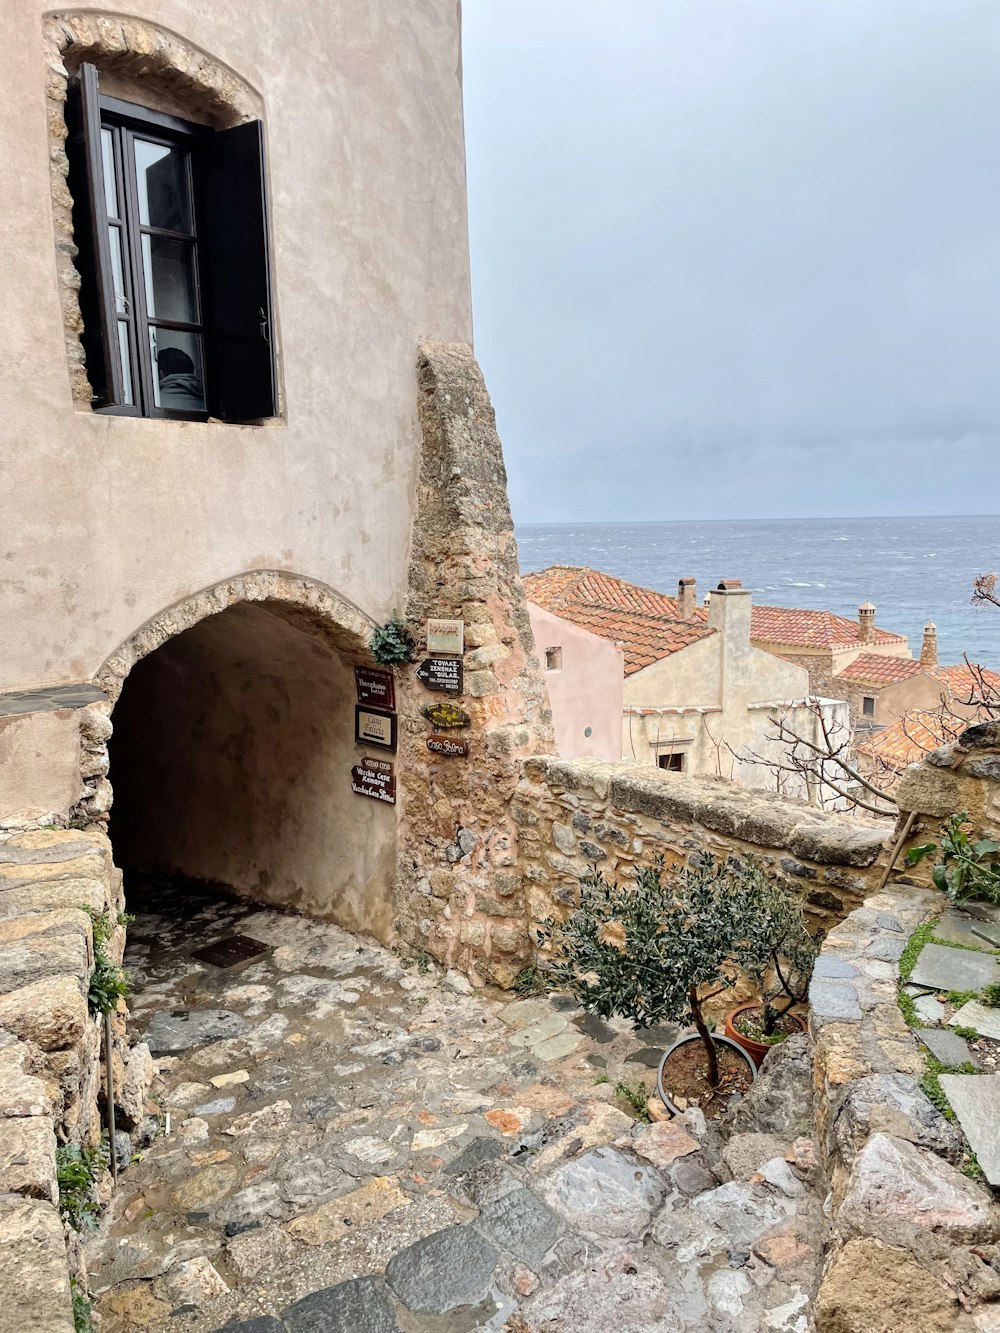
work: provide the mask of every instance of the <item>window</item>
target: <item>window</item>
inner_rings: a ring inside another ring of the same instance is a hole
[[[657,762],[660,769],[673,772],[683,772],[685,768],[685,755],[682,753],[662,753],[658,755]]]
[[[870,696],[864,696],[862,703],[862,708],[863,716],[868,717],[874,717],[875,711],[875,698]]]
[[[560,671],[562,668],[562,651],[561,647],[550,647],[545,650],[545,671]]]
[[[259,120],[218,132],[100,94],[96,68],[84,63],[70,91],[67,107],[69,175],[81,285],[82,337],[95,410],[122,415],[203,420],[249,421],[275,415],[276,405],[263,131]]]

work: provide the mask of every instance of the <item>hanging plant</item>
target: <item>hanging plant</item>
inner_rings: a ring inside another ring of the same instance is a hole
[[[395,615],[390,620],[373,632],[369,646],[371,654],[375,661],[381,665],[392,666],[410,663],[414,657],[415,641],[413,635],[404,621]]]

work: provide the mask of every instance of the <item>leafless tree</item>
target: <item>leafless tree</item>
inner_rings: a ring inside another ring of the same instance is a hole
[[[983,605],[991,605],[1000,609],[1000,593],[998,593],[998,573],[990,572],[976,578],[971,599],[973,603]]]

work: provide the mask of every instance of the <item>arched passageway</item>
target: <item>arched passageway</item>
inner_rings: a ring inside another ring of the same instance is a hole
[[[110,777],[114,791],[111,830],[116,862],[126,869],[182,875],[227,886],[238,893],[329,918],[346,927],[387,939],[391,931],[395,840],[394,810],[352,794],[349,770],[354,762],[354,662],[360,658],[346,632],[336,638],[304,608],[266,601],[235,603],[176,634],[135,663],[125,680],[113,712]]]

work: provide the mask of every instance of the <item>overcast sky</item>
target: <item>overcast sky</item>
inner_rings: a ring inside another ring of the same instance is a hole
[[[504,438],[515,516],[519,521],[604,520],[996,512],[1000,435],[1000,8],[996,0],[464,0],[465,82],[476,343]]]

